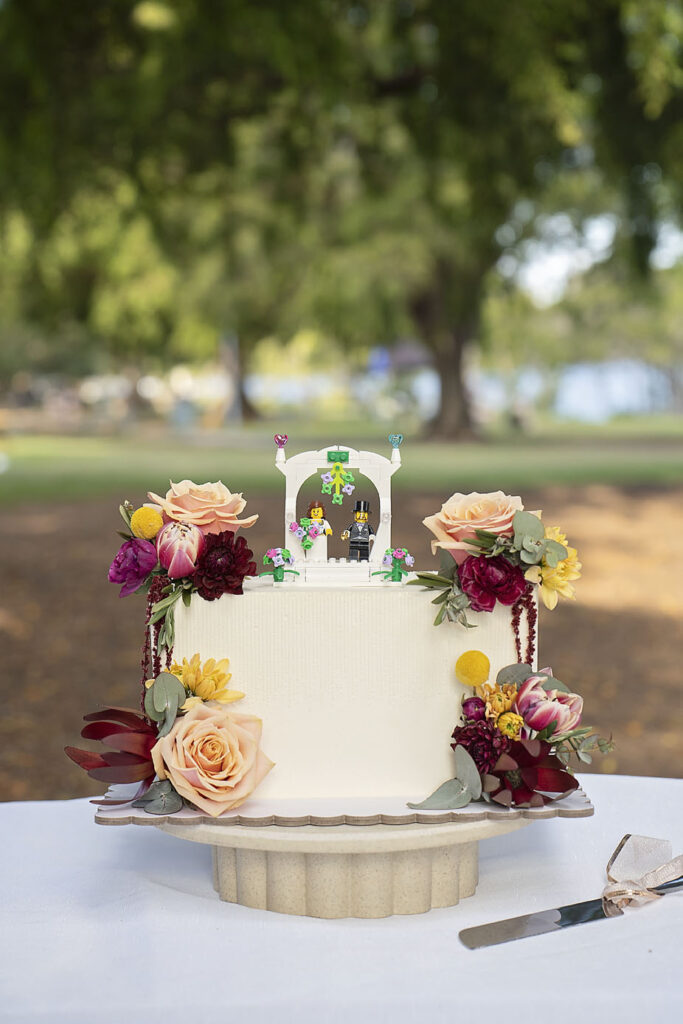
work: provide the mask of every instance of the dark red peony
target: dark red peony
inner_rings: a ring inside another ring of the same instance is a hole
[[[556,755],[552,753],[550,744],[535,739],[513,741],[508,751],[502,754],[495,765],[483,778],[483,788],[492,800],[505,806],[540,806],[563,797],[579,787],[574,776],[569,773]]]
[[[500,756],[508,750],[511,744],[510,739],[502,734],[491,721],[471,721],[462,726],[456,727],[452,735],[454,742],[450,745],[454,750],[457,745],[464,747],[472,757],[479,772],[483,774],[492,770],[499,760]]]
[[[205,539],[205,547],[196,561],[193,581],[200,596],[208,601],[215,600],[225,594],[242,594],[244,577],[257,575],[257,567],[252,553],[242,535],[237,537],[231,530],[215,534],[208,534]]]
[[[467,557],[458,569],[461,588],[469,599],[473,610],[479,612],[492,612],[497,601],[506,606],[514,605],[526,590],[527,585],[522,569],[511,564],[504,556],[500,555],[489,558],[482,555]]]

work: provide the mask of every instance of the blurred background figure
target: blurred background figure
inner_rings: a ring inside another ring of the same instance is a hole
[[[683,234],[681,227],[683,88],[683,10],[665,0],[526,1],[434,0],[229,0],[212,6],[172,0],[122,0],[47,6],[40,0],[0,2],[0,393],[0,636],[5,664],[0,753],[0,799],[76,795],[88,785],[59,753],[77,735],[85,688],[103,700],[129,703],[143,611],[118,604],[104,579],[115,543],[117,502],[165,489],[168,478],[219,479],[257,495],[262,505],[255,554],[274,541],[280,483],[272,469],[272,433],[286,428],[298,450],[334,441],[377,447],[395,429],[406,435],[397,538],[428,565],[431,555],[419,521],[455,490],[507,488],[566,525],[585,565],[577,603],[542,619],[541,655],[585,695],[591,719],[605,731],[614,722],[617,747],[596,769],[683,776],[679,675],[683,611],[680,507],[683,494]]]

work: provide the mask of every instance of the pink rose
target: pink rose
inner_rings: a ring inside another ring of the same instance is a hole
[[[159,506],[166,521],[176,521],[197,526],[203,534],[218,533],[229,530],[235,533],[240,526],[246,528],[252,526],[258,518],[257,514],[241,520],[237,518],[247,505],[241,493],[233,494],[221,481],[197,485],[187,479],[175,484],[172,481],[165,499],[149,491],[148,497]]]
[[[198,527],[190,525],[172,522],[168,522],[160,531],[156,539],[156,544],[160,565],[166,569],[171,580],[194,575],[196,560],[206,546],[204,536]]]
[[[227,711],[201,702],[190,709],[186,714],[179,716],[168,734],[160,739],[150,751],[157,775],[161,779],[169,778],[178,793],[189,802],[214,817],[240,806],[251,794],[273,767],[273,763],[264,755],[259,746],[263,723],[256,717]]]
[[[482,494],[477,492],[467,495],[457,493],[451,496],[442,506],[441,511],[424,519],[423,523],[437,538],[431,542],[433,555],[439,548],[449,552],[458,565],[475,550],[464,542],[468,539],[476,538],[475,529],[485,530],[501,536],[512,536],[513,532],[512,522],[515,512],[523,510],[523,505],[520,497],[506,495],[501,491]]]
[[[546,691],[542,684],[548,680],[548,675],[535,675],[528,678],[519,689],[513,710],[523,717],[526,727],[539,733],[553,723],[557,723],[551,738],[553,742],[559,737],[577,727],[580,723],[583,709],[583,700],[580,695],[552,689]]]

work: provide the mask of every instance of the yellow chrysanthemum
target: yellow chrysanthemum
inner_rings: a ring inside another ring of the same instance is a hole
[[[131,530],[135,537],[148,540],[155,538],[163,525],[163,520],[161,515],[157,510],[144,506],[139,508],[132,514],[130,522]]]
[[[500,716],[511,709],[515,701],[517,694],[517,689],[514,684],[498,684],[492,685],[488,684],[478,687],[477,693],[486,702],[486,715],[487,719],[497,720]]]
[[[574,600],[574,588],[571,582],[581,577],[581,563],[578,559],[578,550],[568,545],[566,536],[556,527],[546,527],[545,537],[561,544],[567,549],[568,555],[553,568],[547,565],[544,559],[540,565],[530,567],[525,574],[525,578],[531,582],[538,584],[544,605],[551,610],[555,608],[558,602],[559,596]]]
[[[178,678],[189,695],[180,710],[186,711],[199,701],[216,701],[220,703],[229,703],[242,699],[245,693],[227,688],[231,675],[228,671],[229,659],[220,660],[208,659],[202,666],[200,656],[197,652],[189,661],[183,657],[182,665],[174,662],[169,670]]]
[[[499,731],[511,739],[517,739],[524,722],[522,716],[510,711],[500,715],[496,722],[496,725]]]
[[[466,686],[477,687],[483,685],[489,677],[490,671],[490,660],[484,653],[478,650],[471,650],[463,653],[456,661],[455,672],[457,680]]]

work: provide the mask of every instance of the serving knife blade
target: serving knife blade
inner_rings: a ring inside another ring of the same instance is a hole
[[[602,898],[598,898],[464,929],[458,933],[460,940],[470,950],[503,943],[522,938],[549,933],[577,925],[622,915],[623,911],[612,903],[606,907]],[[683,887],[683,876],[653,887],[652,891],[662,895],[673,890]]]

